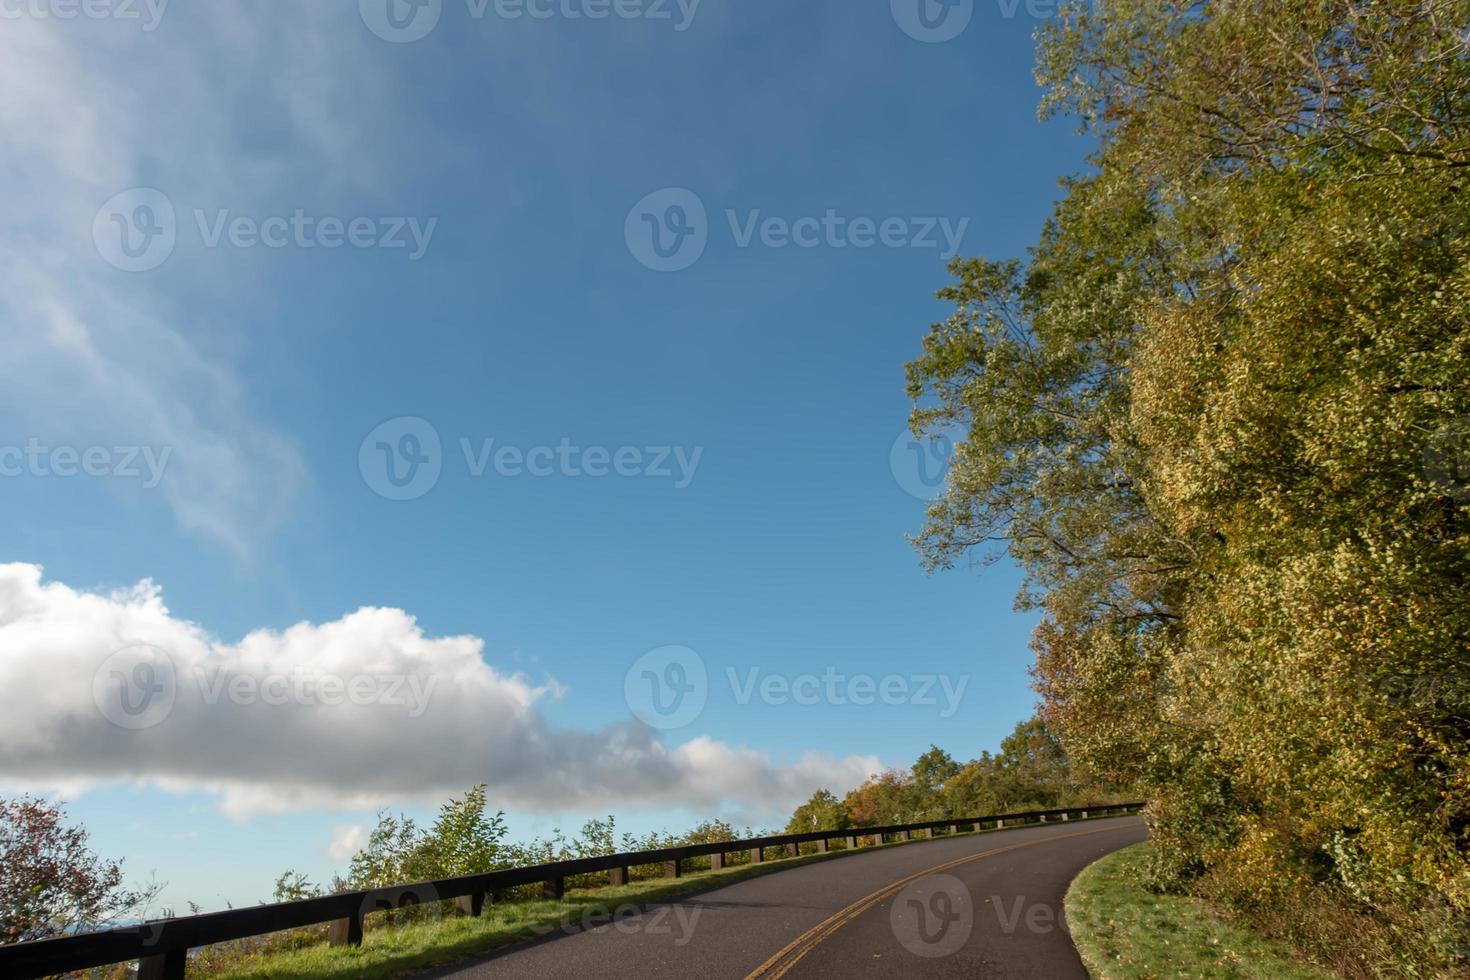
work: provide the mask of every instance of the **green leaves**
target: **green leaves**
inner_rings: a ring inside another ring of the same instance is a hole
[[[848,814],[841,802],[828,790],[822,789],[815,792],[810,799],[795,810],[786,828],[786,833],[807,833],[822,830],[833,830],[844,829],[850,825]]]
[[[945,494],[932,505],[915,544],[931,569],[1005,548],[1028,572],[1021,603],[1042,608],[1036,677],[1049,721],[1077,762],[1118,782],[1142,781],[1154,795],[1159,880],[1179,884],[1197,878],[1248,909],[1301,909],[1291,890],[1345,911],[1332,928],[1289,919],[1311,943],[1355,950],[1362,968],[1435,972],[1461,954],[1442,923],[1470,915],[1470,706],[1463,697],[1470,671],[1470,488],[1459,433],[1470,418],[1470,151],[1470,6],[1445,0],[1168,3],[1125,0],[1073,7],[1042,30],[1043,113],[1073,113],[1101,139],[1091,175],[1073,179],[1026,261],[959,260],[943,293],[956,312],[932,329],[907,376],[915,429],[963,426]],[[1353,945],[1376,928],[1398,940]]]

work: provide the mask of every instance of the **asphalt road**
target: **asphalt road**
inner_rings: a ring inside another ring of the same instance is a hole
[[[1086,979],[1063,918],[1063,897],[1074,875],[1102,855],[1147,837],[1139,818],[1127,818],[1055,824],[927,841],[846,856],[757,877],[662,905],[611,909],[565,919],[560,930],[536,940],[420,975],[437,978],[562,977],[840,978],[905,976]]]

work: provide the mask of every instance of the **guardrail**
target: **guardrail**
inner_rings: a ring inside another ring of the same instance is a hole
[[[569,877],[606,871],[613,886],[628,883],[633,866],[662,865],[665,877],[680,877],[685,859],[710,856],[713,869],[725,867],[727,855],[749,852],[751,863],[765,862],[767,848],[782,848],[782,857],[796,857],[800,844],[815,843],[819,853],[826,852],[831,841],[842,840],[847,849],[858,849],[860,838],[910,840],[916,834],[932,838],[935,831],[951,834],[978,832],[988,823],[996,828],[1134,813],[1144,806],[1140,802],[985,816],[878,827],[810,832],[584,858],[432,881],[337,894],[310,899],[150,921],[136,926],[0,946],[0,976],[20,978],[40,977],[137,960],[139,980],[176,980],[185,976],[189,949],[329,922],[330,945],[356,945],[362,942],[364,918],[372,912],[453,899],[458,913],[481,915],[487,895],[541,883],[545,897],[562,898]]]

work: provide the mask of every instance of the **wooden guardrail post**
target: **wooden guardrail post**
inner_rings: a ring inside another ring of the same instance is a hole
[[[763,848],[758,845],[751,847],[749,851],[750,855],[750,860],[752,864],[762,863],[764,859]]]
[[[679,858],[663,862],[663,876],[667,878],[679,878],[681,875],[681,863]]]
[[[609,884],[613,887],[622,887],[629,883],[631,876],[631,869],[625,866],[609,869]]]
[[[822,838],[815,842],[817,853],[828,853],[829,846],[827,838]]]
[[[553,900],[561,900],[565,894],[565,878],[561,877],[555,877],[544,882],[542,890],[543,898]]]
[[[342,946],[361,946],[363,939],[363,912],[360,910],[348,917],[332,920],[329,924],[328,934],[329,946],[335,947]]]
[[[471,917],[480,917],[483,913],[486,896],[484,892],[480,892],[455,898],[455,915]]]
[[[799,856],[799,846],[793,842],[784,846],[784,856],[788,858],[793,858]]]
[[[712,871],[722,870],[725,866],[725,861],[726,855],[722,852],[718,852],[710,855],[711,867]]]
[[[187,956],[187,949],[174,949],[161,954],[140,959],[136,976],[140,980],[183,980],[186,974]]]
[[[850,850],[856,850],[859,846],[858,841],[858,837],[855,835],[848,835],[845,839],[846,848]]]

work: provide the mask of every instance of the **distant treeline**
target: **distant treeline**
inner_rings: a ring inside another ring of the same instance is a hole
[[[931,746],[908,770],[892,770],[876,775],[840,799],[828,790],[820,790],[794,812],[785,830],[792,833],[917,822],[1097,803],[1123,802],[1126,795],[1107,782],[1079,775],[1068,760],[1062,746],[1039,717],[1018,724],[1012,734],[1003,740],[999,754],[982,751],[978,758],[961,764],[942,749]]]

